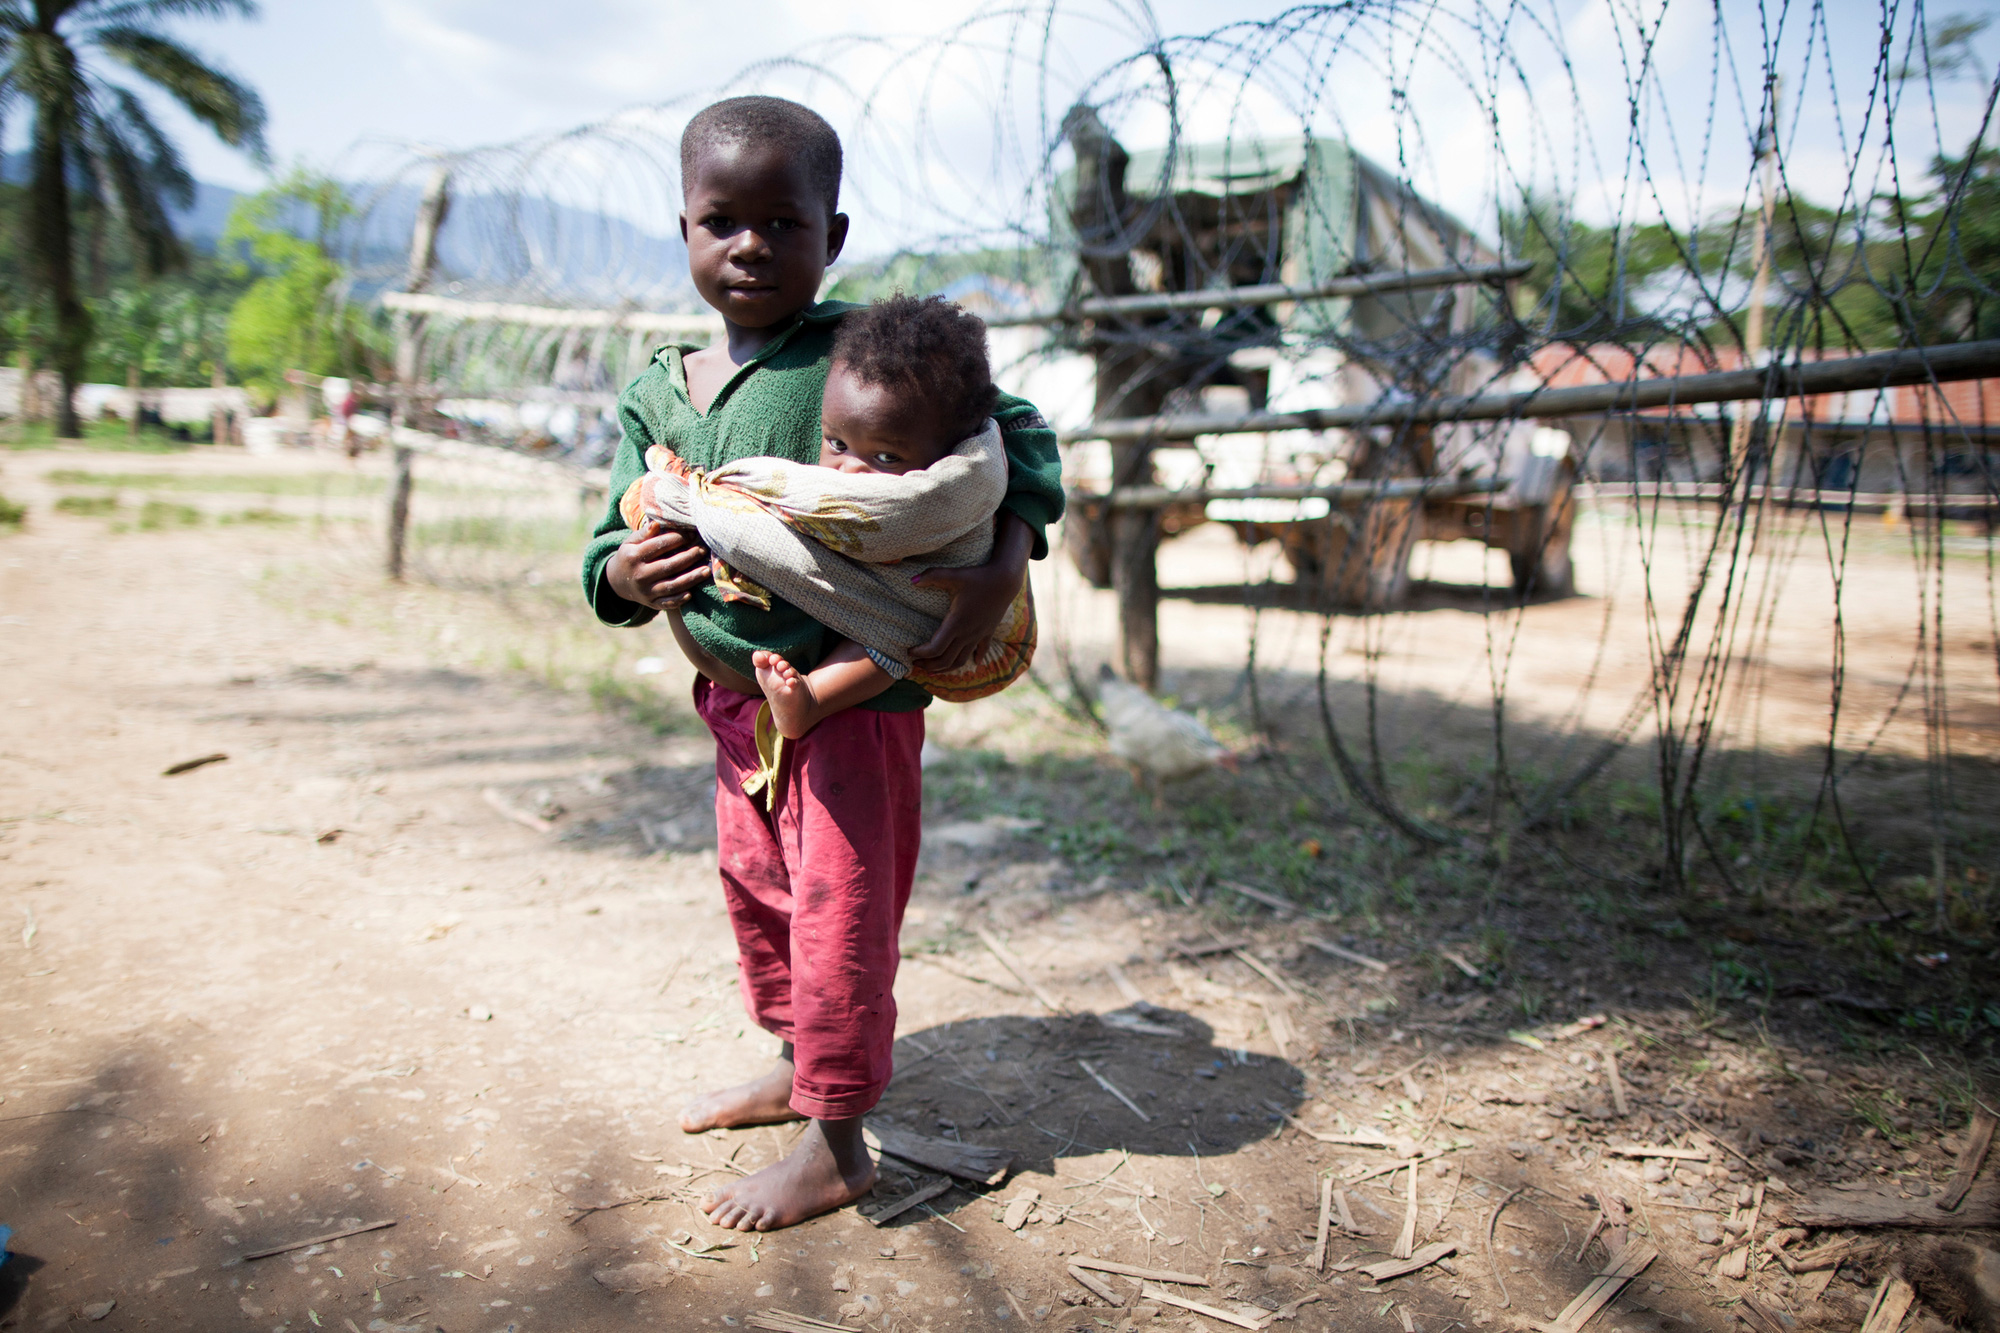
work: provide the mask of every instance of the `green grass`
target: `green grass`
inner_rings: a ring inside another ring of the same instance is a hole
[[[82,517],[101,517],[114,511],[119,507],[116,496],[100,495],[64,495],[56,501],[54,507],[56,512]]]
[[[300,517],[266,507],[255,507],[232,514],[224,514],[219,521],[224,525],[246,524],[278,527],[294,525],[302,521]]]
[[[27,507],[0,494],[0,529],[18,529],[24,525],[27,513]]]
[[[149,498],[139,512],[137,527],[142,531],[155,531],[175,527],[190,527],[199,525],[202,521],[201,511],[190,506]]]
[[[385,487],[382,478],[339,472],[282,475],[250,473],[152,472],[105,472],[58,468],[46,474],[46,480],[53,485],[146,490],[167,490],[209,493],[245,493],[269,496],[285,495],[338,496],[374,495]]]
[[[0,447],[12,450],[38,450],[80,447],[114,452],[159,453],[186,452],[193,447],[191,443],[177,440],[159,428],[147,427],[135,436],[122,420],[82,422],[83,435],[80,440],[57,438],[52,424],[45,422],[20,422],[11,420],[0,426]]]

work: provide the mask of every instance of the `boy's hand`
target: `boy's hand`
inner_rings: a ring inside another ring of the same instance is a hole
[[[928,672],[942,672],[960,669],[986,647],[1024,583],[1032,543],[1032,532],[1020,518],[1004,513],[1000,515],[993,554],[985,565],[960,569],[933,569],[913,580],[919,586],[941,588],[952,597],[949,610],[932,638],[912,650],[912,664]]]
[[[613,591],[626,600],[653,610],[673,610],[684,605],[693,591],[710,580],[709,553],[690,535],[671,529],[663,530],[641,530],[621,545],[604,565],[605,579]]]

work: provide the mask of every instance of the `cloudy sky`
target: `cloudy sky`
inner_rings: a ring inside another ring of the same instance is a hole
[[[809,96],[851,139],[857,189],[886,230],[949,231],[976,216],[1031,215],[1026,197],[1050,124],[1080,88],[1119,107],[1121,131],[1132,144],[1165,136],[1164,86],[1150,61],[1120,66],[1157,34],[1187,34],[1286,12],[1285,5],[1235,0],[1078,0],[997,3],[993,0],[737,0],[721,5],[672,0],[265,0],[260,21],[184,24],[185,36],[258,86],[269,105],[274,155],[337,169],[418,143],[457,149],[565,130],[641,104],[670,105],[646,124],[669,141],[680,116],[725,84]],[[1193,137],[1314,132],[1342,135],[1475,222],[1521,187],[1562,191],[1596,217],[1709,214],[1744,197],[1765,50],[1780,71],[1787,168],[1795,189],[1830,199],[1886,188],[1941,147],[1960,149],[1980,122],[2000,28],[1978,39],[1979,76],[1889,88],[1872,79],[1882,8],[1865,0],[1825,0],[1764,7],[1738,0],[1525,0],[1503,7],[1474,0],[1384,1],[1262,47],[1231,42],[1176,57],[1176,104]],[[246,189],[260,180],[255,166],[192,130],[180,136],[201,178]],[[1923,12],[1903,0],[1889,11],[1900,43]],[[1990,12],[2000,0],[1933,4],[1928,24],[1953,11]],[[770,67],[742,82],[741,73],[788,57],[819,68]],[[1636,95],[1641,132],[1629,132]],[[1893,133],[1901,162],[1883,152]]]

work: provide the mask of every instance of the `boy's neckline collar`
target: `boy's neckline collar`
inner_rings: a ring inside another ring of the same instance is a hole
[[[803,324],[833,322],[850,312],[865,308],[861,303],[832,300],[818,301],[798,313],[790,324],[771,339],[737,369],[737,375],[778,351]],[[662,360],[669,349],[684,353],[704,350],[713,344],[696,344],[689,342],[669,342],[661,345],[654,354],[654,360]]]

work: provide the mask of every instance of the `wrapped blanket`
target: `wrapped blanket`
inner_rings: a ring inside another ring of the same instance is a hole
[[[768,607],[774,593],[864,649],[891,677],[913,679],[938,698],[958,703],[996,693],[1026,672],[1037,642],[1032,602],[1025,584],[987,650],[959,671],[933,674],[912,669],[910,650],[932,637],[951,603],[944,590],[914,586],[910,580],[930,568],[962,568],[983,564],[991,554],[995,514],[1008,488],[1008,466],[998,427],[990,418],[982,431],[927,468],[903,474],[851,473],[767,457],[744,458],[703,472],[656,444],[645,455],[648,468],[619,501],[621,516],[635,532],[650,524],[695,529],[711,554],[714,584],[723,598]]]

